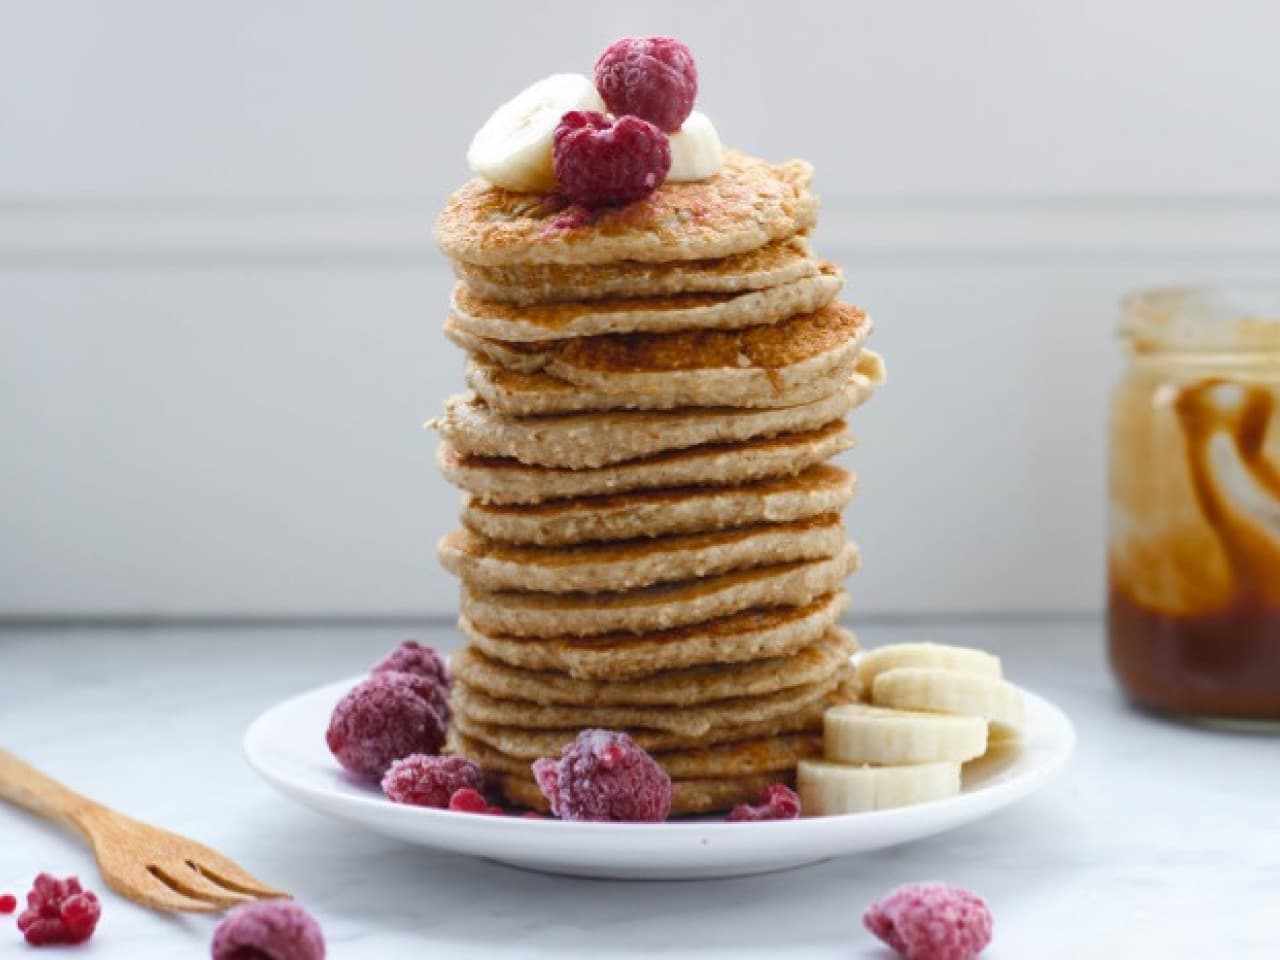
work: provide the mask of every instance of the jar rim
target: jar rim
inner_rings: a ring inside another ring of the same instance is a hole
[[[1280,281],[1251,281],[1251,282],[1162,287],[1136,291],[1122,298],[1118,336],[1139,352],[1206,350],[1233,352],[1280,352]]]

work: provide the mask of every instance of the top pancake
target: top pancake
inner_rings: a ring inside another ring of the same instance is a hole
[[[616,298],[656,297],[698,293],[734,293],[783,285],[818,273],[820,267],[804,237],[795,236],[740,254],[718,259],[651,263],[627,261],[590,265],[534,264],[484,266],[453,260],[454,274],[478,297],[493,302],[521,305]]]
[[[816,224],[817,199],[808,189],[812,179],[812,166],[798,159],[775,167],[735,150],[727,150],[722,172],[699,182],[667,182],[647,198],[621,207],[594,211],[560,208],[560,204],[538,195],[508,191],[477,177],[451,196],[434,229],[437,242],[448,257],[477,265],[505,265],[526,263],[598,264],[624,260],[659,262],[719,258],[747,252],[808,230]]]

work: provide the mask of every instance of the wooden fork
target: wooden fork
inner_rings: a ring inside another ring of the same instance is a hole
[[[45,775],[8,752],[0,748],[0,796],[42,817],[74,829],[90,843],[105,881],[114,892],[141,905],[164,912],[216,912],[250,900],[290,896],[267,887],[231,861],[202,844],[129,818],[81,795]]]

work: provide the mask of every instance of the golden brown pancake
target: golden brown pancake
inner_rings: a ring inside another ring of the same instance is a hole
[[[703,181],[681,183],[667,182],[647,198],[621,207],[590,211],[574,208],[567,210],[545,197],[505,190],[477,177],[450,197],[434,228],[437,242],[449,258],[481,265],[541,264],[597,264],[628,260],[658,262],[721,258],[750,251],[809,230],[816,221],[818,201],[808,190],[812,179],[812,166],[798,159],[775,167],[735,150],[727,150],[723,171]]]
[[[819,266],[805,238],[797,235],[742,254],[716,259],[650,263],[626,260],[594,265],[516,264],[501,266],[482,266],[454,259],[454,273],[481,299],[525,305],[532,303],[662,296],[690,293],[731,293],[777,286],[817,273]]]

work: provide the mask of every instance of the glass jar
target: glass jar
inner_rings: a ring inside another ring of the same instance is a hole
[[[1130,363],[1112,395],[1110,431],[1109,646],[1112,669],[1135,702],[1157,710],[1205,717],[1280,720],[1280,286],[1157,290],[1135,294],[1124,301],[1119,333]]]

